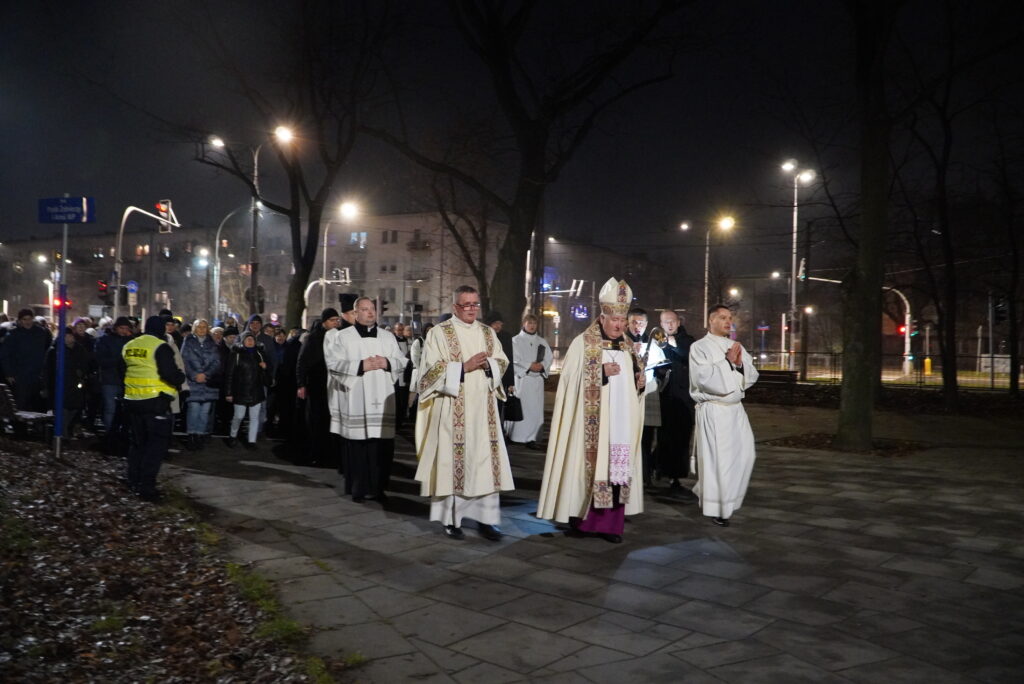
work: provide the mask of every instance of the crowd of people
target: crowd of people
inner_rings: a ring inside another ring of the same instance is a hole
[[[649,330],[647,311],[632,306],[632,291],[625,282],[610,279],[600,291],[601,316],[572,342],[563,358],[547,447],[538,444],[545,418],[544,395],[554,356],[533,315],[524,316],[519,333],[511,336],[499,312],[482,313],[479,292],[466,285],[454,290],[452,312],[418,335],[411,325],[378,326],[374,299],[342,294],[340,309],[326,308],[308,330],[283,329],[253,314],[241,326],[237,320],[182,322],[166,309],[144,321],[77,318],[60,336],[28,308],[14,321],[0,320],[0,371],[22,411],[53,409],[57,344],[65,344],[63,420],[67,435],[107,434],[110,448],[125,444],[127,486],[145,500],[157,499],[156,477],[176,427],[187,450],[202,451],[216,433],[228,447],[254,448],[261,436],[273,436],[287,445],[280,453],[300,465],[332,467],[344,475],[343,493],[355,502],[386,499],[397,431],[412,421],[418,466],[415,477],[430,505],[430,515],[451,539],[463,539],[462,520],[474,520],[484,539],[500,540],[500,493],[514,488],[507,443],[547,451],[537,516],[568,524],[570,534],[621,542],[625,517],[643,511],[644,488],[663,478],[667,483],[663,496],[685,503],[698,500],[703,514],[722,527],[742,504],[754,461],[753,437],[740,401],[758,376],[748,353],[730,336],[732,312],[722,305],[708,311],[708,336],[695,342],[672,309],[660,312],[659,326]],[[692,492],[681,482],[692,475],[699,479]]]

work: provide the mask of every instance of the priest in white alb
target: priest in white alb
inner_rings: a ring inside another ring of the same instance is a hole
[[[751,427],[741,402],[745,393],[759,378],[749,353],[740,344],[729,337],[732,326],[732,312],[726,305],[712,306],[708,313],[708,334],[690,346],[689,357],[690,394],[696,403],[694,450],[698,476],[698,481],[692,492],[698,496],[703,515],[710,517],[718,526],[728,526],[730,517],[742,505],[755,461],[754,439]]]
[[[643,512],[643,485],[640,443],[642,433],[645,374],[625,333],[633,293],[626,283],[612,278],[602,288],[599,295],[601,313],[598,320],[572,342],[563,363],[554,408],[537,514],[541,518],[570,523],[573,535],[595,535],[613,543],[621,543],[625,516]]]
[[[453,317],[432,328],[426,338],[420,363],[419,398],[415,435],[418,463],[415,479],[421,483],[421,494],[430,498],[430,520],[441,522],[448,538],[463,539],[462,522],[466,517],[476,521],[482,537],[494,541],[501,539],[499,492],[515,489],[498,413],[497,399],[505,400],[502,378],[509,362],[494,331],[477,320],[481,304],[479,294],[473,287],[461,286],[453,293]]]
[[[506,422],[507,432],[510,442],[524,444],[531,449],[539,449],[536,442],[544,421],[544,393],[545,381],[548,376],[553,358],[552,351],[547,341],[537,333],[539,320],[532,314],[528,314],[523,318],[521,332],[512,338],[513,348],[513,361],[516,396],[521,400],[523,420]]]
[[[402,353],[393,334],[377,327],[375,301],[367,297],[359,297],[355,303],[355,323],[347,328],[329,330],[323,339],[324,360],[329,374],[327,384],[328,400],[331,416],[330,431],[344,438],[344,460],[345,494],[351,494],[353,501],[361,503],[367,499],[384,500],[394,454],[395,418],[395,382],[403,374],[407,360]]]

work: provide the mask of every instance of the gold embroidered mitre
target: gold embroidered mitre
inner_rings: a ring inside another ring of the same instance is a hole
[[[601,313],[608,315],[615,315],[626,316],[631,305],[632,301],[632,293],[631,289],[625,281],[611,278],[602,286],[599,295],[599,300],[601,307]]]

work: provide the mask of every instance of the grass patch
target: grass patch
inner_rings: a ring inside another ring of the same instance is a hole
[[[294,620],[278,614],[259,626],[256,632],[257,637],[266,638],[278,643],[293,647],[301,645],[307,637],[308,632],[303,626]]]
[[[322,560],[313,558],[312,562],[315,566],[325,572],[329,572],[332,570],[331,566]]]
[[[354,652],[346,657],[343,661],[346,667],[356,667],[365,663],[367,659],[364,655],[358,652]]]
[[[314,684],[335,684],[336,680],[330,673],[324,661],[318,657],[312,656],[305,659],[305,670],[306,674]]]
[[[257,628],[256,635],[291,647],[298,647],[308,635],[308,631],[299,623],[284,616],[271,583],[266,579],[236,563],[227,563],[226,567],[229,578],[237,587],[243,598],[257,606],[271,617]]]
[[[111,604],[108,613],[98,618],[91,623],[89,627],[90,631],[97,633],[108,633],[122,631],[126,626],[126,621],[132,612],[124,605]]]
[[[36,543],[27,525],[20,519],[12,515],[6,514],[3,508],[0,508],[0,551],[4,557],[12,557],[26,552],[34,547]]]
[[[209,550],[220,545],[223,539],[222,537],[213,527],[206,523],[199,523],[196,527],[196,533],[198,541],[206,548],[203,550]]]
[[[161,512],[184,514],[190,519],[195,520],[199,518],[198,512],[194,504],[180,488],[167,484],[161,487],[162,495],[162,499],[158,508]]]

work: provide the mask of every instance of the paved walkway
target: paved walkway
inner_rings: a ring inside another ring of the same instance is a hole
[[[218,448],[176,457],[165,470],[213,513],[213,523],[227,530],[235,557],[278,582],[281,598],[293,617],[315,627],[311,651],[334,657],[360,653],[368,662],[349,673],[349,682],[504,682],[1019,682],[1024,671],[1024,438],[1018,425],[960,418],[879,416],[879,435],[920,440],[934,447],[900,459],[761,446],[747,501],[728,529],[717,528],[701,517],[695,506],[676,506],[648,492],[646,513],[627,522],[625,543],[615,546],[598,539],[576,539],[533,517],[544,454],[515,449],[511,456],[519,490],[503,498],[503,542],[487,542],[468,529],[464,542],[445,539],[415,493],[411,443],[399,437],[396,494],[385,508],[339,497],[332,471],[292,466],[274,457],[267,446],[256,452]],[[757,439],[830,429],[835,411],[750,405]]]

